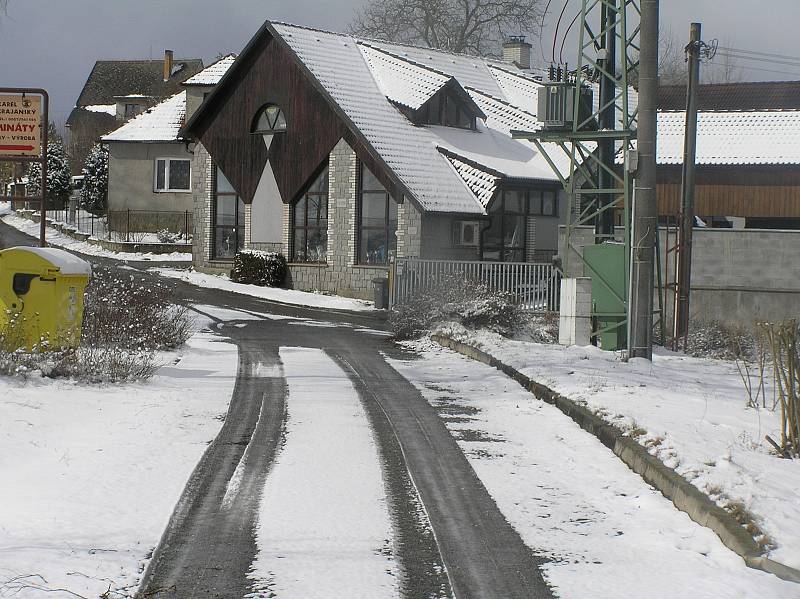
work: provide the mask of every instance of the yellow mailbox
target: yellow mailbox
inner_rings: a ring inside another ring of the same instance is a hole
[[[16,247],[0,251],[0,332],[5,332],[5,343],[29,350],[39,350],[77,347],[80,341],[83,315],[83,295],[92,270],[89,263],[63,250],[54,248]]]

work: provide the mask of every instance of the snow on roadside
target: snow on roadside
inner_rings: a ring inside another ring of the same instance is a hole
[[[258,553],[249,576],[258,590],[252,597],[280,597],[284,599],[325,599],[342,596],[352,599],[378,599],[398,596],[396,565],[392,557],[392,530],[376,445],[358,394],[341,368],[320,349],[281,347],[280,354],[288,387],[285,442],[266,481],[256,530]]]
[[[207,332],[196,333],[179,352],[161,354],[166,363],[148,382],[109,386],[81,385],[64,380],[0,378],[0,596],[71,598],[70,593],[23,590],[15,595],[2,585],[14,576],[29,575],[25,581],[50,588],[67,589],[82,596],[97,597],[111,588],[120,590],[111,597],[132,596],[147,560],[165,528],[186,481],[210,441],[218,434],[233,390],[238,363],[236,346],[225,342]]]
[[[561,599],[636,597],[671,599],[682,597],[697,599],[741,598],[782,599],[800,598],[800,586],[746,567],[742,559],[724,547],[713,532],[693,522],[622,463],[607,448],[554,407],[540,401],[497,370],[444,349],[427,340],[406,345],[420,354],[419,359],[389,362],[418,388],[439,412],[478,475],[510,523],[534,551],[551,559],[542,570]]]
[[[114,252],[93,244],[75,239],[49,226],[46,231],[46,237],[48,244],[86,255],[96,256],[121,260],[163,262],[191,262],[193,254],[185,252],[174,252],[166,254],[141,253],[133,252]],[[38,238],[40,229],[40,224],[12,214],[2,215],[1,210],[2,221],[22,232]]]
[[[756,523],[776,547],[770,553],[770,558],[800,569],[800,503],[797,499],[797,490],[800,486],[800,468],[797,461],[780,459],[773,455],[764,439],[765,434],[778,438],[780,427],[779,414],[770,410],[747,408],[747,396],[735,364],[731,362],[690,357],[657,349],[652,363],[642,359],[624,362],[613,353],[590,347],[565,347],[510,340],[491,333],[469,333],[460,328],[449,330],[455,337],[478,347],[537,381],[574,400],[584,403],[604,419],[626,430],[642,433],[635,438],[653,454],[723,506],[730,503],[742,506],[755,517]]]
[[[148,269],[162,276],[176,278],[189,283],[206,288],[219,289],[277,302],[310,307],[354,311],[373,311],[374,307],[371,302],[355,299],[309,292],[277,288],[255,286],[233,282],[226,275],[214,275],[197,272],[193,270],[182,270],[166,268],[152,268]]]
[[[10,203],[8,202],[0,202],[0,216],[4,216],[10,212]]]

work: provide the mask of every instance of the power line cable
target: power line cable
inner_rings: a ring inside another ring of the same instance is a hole
[[[539,39],[540,53],[543,61],[547,61],[546,60],[543,47],[542,38],[543,29],[546,16],[551,4],[552,0],[547,0],[547,3],[543,11],[540,23],[539,35]]]
[[[771,64],[777,64],[796,67],[800,67],[800,60],[787,61],[756,57],[726,52],[718,52],[718,55],[739,60],[745,60],[757,62],[761,62]]]
[[[768,57],[782,59],[800,61],[800,57],[792,56],[770,53],[734,48],[730,47],[718,46],[718,49],[723,51],[730,52],[734,52]]]
[[[579,11],[570,23],[563,36],[560,48],[559,55],[559,61],[563,63],[563,52],[567,37],[571,29],[583,12]]]
[[[565,2],[557,21],[553,39],[552,56],[552,62],[555,63],[555,55],[558,33],[561,21],[569,4],[569,0],[565,0]]]

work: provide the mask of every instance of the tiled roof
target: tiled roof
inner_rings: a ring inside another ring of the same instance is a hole
[[[467,91],[474,101],[487,116],[486,123],[488,127],[501,131],[507,134],[514,130],[523,131],[535,131],[541,128],[541,124],[537,119],[535,112],[532,114],[521,109],[508,102],[492,96],[476,89],[467,88]]]
[[[168,81],[163,81],[163,60],[125,60],[115,61],[99,60],[95,64],[76,103],[78,107],[89,105],[110,104],[115,96],[140,95],[165,98],[179,91],[181,83],[203,69],[202,59],[174,59],[173,74]]]
[[[230,54],[221,58],[190,78],[183,82],[183,85],[216,85],[232,65],[236,58],[236,54]]]
[[[453,166],[461,178],[485,209],[494,195],[499,185],[501,178],[471,164],[466,163],[452,155],[445,154],[446,157]]]
[[[488,62],[481,58],[376,41],[363,42],[351,36],[273,22],[273,27],[421,206],[425,211],[477,214],[484,213],[484,199],[469,191],[474,187],[465,184],[464,175],[437,150],[443,148],[481,164],[494,163],[502,173],[512,170],[508,175],[555,180],[555,176],[543,159],[529,142],[512,140],[508,133],[510,124],[516,120],[529,119],[500,85]],[[409,106],[420,106],[430,91],[444,79],[455,78],[486,115],[488,127],[480,123],[477,131],[441,127],[415,126],[397,110],[390,100]],[[400,81],[419,78],[403,90]],[[504,67],[510,70],[517,68],[509,64]]]
[[[174,142],[181,140],[180,131],[184,121],[186,106],[186,91],[182,91],[138,115],[117,129],[101,138],[103,142]]]
[[[800,164],[800,110],[781,111],[701,112],[698,116],[697,141],[697,163],[703,165],[737,165],[748,164],[755,165]],[[685,119],[683,112],[664,112],[658,114],[658,163],[663,164],[682,164]]]
[[[772,82],[744,82],[700,85],[698,91],[698,111],[739,111],[800,109],[800,81],[774,81]],[[659,87],[659,110],[682,111],[686,109],[686,85],[672,85]]]
[[[489,68],[492,75],[497,81],[504,93],[511,103],[522,109],[535,115],[538,110],[538,90],[542,87],[541,83],[529,76],[522,73],[516,73],[506,68],[500,67],[492,64]]]
[[[415,110],[419,108],[443,87],[452,78],[437,71],[422,67],[408,60],[402,59],[366,44],[359,44],[360,49],[368,65],[379,88],[386,97],[394,102]]]

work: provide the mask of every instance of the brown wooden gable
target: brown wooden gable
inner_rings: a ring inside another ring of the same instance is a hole
[[[287,120],[287,131],[274,136],[269,153],[269,157],[283,201],[292,202],[309,182],[339,140],[343,138],[397,200],[402,201],[403,193],[386,166],[377,158],[355,127],[349,127],[344,116],[288,47],[265,26],[254,38],[240,57],[240,63],[234,66],[190,124],[190,133],[200,141],[246,203],[252,201],[268,157],[262,136],[250,134],[253,119],[261,107],[269,103],[281,106]]]
[[[193,131],[245,202],[251,203],[268,157],[262,136],[250,134],[253,121],[260,108],[269,103],[281,106],[287,120],[287,130],[274,136],[268,156],[283,200],[288,202],[294,199],[345,133],[346,128],[329,103],[312,85],[291,54],[267,32],[243,58],[246,62],[238,67],[233,80],[213,98],[217,106],[193,126]]]

